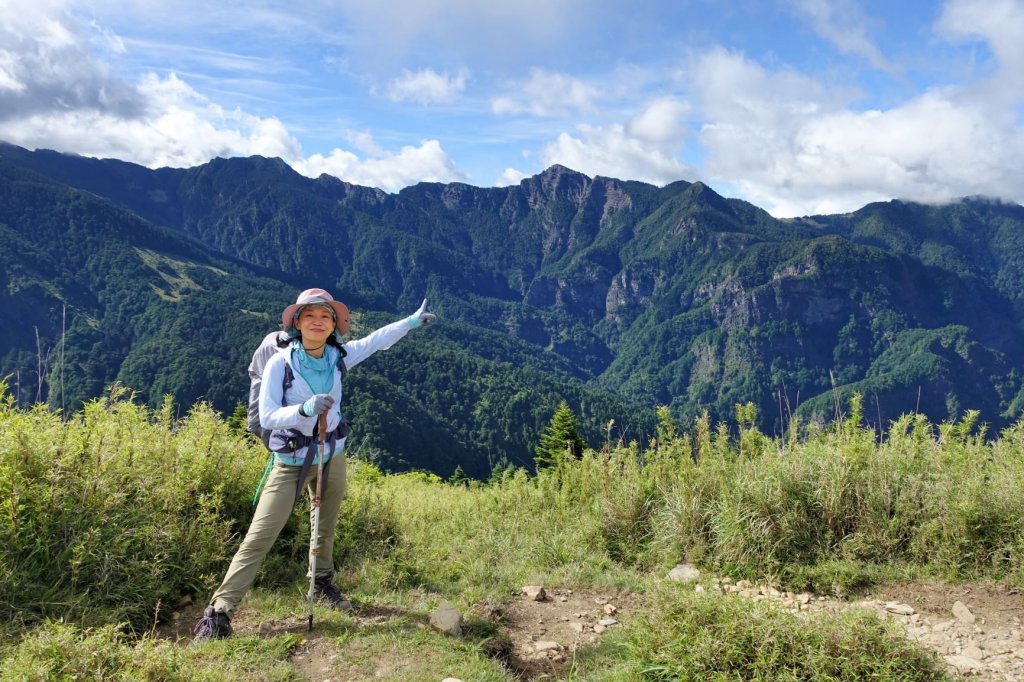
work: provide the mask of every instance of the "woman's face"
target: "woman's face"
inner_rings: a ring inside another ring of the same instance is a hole
[[[322,306],[307,306],[301,312],[295,324],[301,335],[305,345],[322,345],[335,329],[334,317],[331,311]]]

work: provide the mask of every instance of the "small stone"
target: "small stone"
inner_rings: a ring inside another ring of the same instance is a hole
[[[564,647],[555,641],[538,641],[534,643],[534,650],[538,652],[549,651],[559,651]]]
[[[890,601],[884,605],[886,611],[893,614],[903,616],[911,616],[917,612],[909,605],[898,602]]]
[[[985,653],[976,643],[971,642],[961,650],[961,655],[965,656],[969,658],[981,661],[985,658]]]
[[[597,634],[601,634],[605,632],[607,628],[599,623],[593,626],[593,631]]]
[[[943,621],[934,625],[931,629],[935,632],[940,633],[944,632],[948,630],[954,625],[954,621],[950,620],[946,620],[948,621]]]
[[[618,610],[617,607],[611,604],[606,604],[603,608],[605,614],[610,616],[615,614]]]
[[[700,579],[701,575],[699,569],[690,564],[679,564],[668,573],[667,578],[672,581],[686,583],[694,582]]]
[[[970,674],[976,672],[980,672],[984,667],[980,661],[961,655],[945,656],[945,661],[956,669],[960,674]]]
[[[447,635],[458,637],[462,635],[462,630],[463,616],[454,606],[447,602],[442,602],[437,609],[430,617],[430,623],[434,628]]]
[[[956,601],[952,607],[952,614],[961,622],[970,624],[974,624],[976,620],[975,616],[966,605],[960,601]]]
[[[799,603],[805,605],[811,602],[812,596],[811,594],[805,592],[798,594],[796,598]]]
[[[749,589],[753,588],[753,582],[744,579],[737,582],[736,585],[739,589]]]
[[[559,597],[559,602],[564,603],[568,602],[569,598],[567,596],[563,595]]]
[[[598,621],[598,624],[603,626],[608,627],[615,625],[619,622],[614,618],[608,617],[610,618],[605,618]]]
[[[463,681],[457,678],[448,677],[441,681],[444,682],[463,682]]]
[[[193,604],[193,598],[191,594],[184,594],[180,599],[178,603],[179,608],[187,606]]]
[[[587,627],[582,623],[575,622],[570,625],[570,629],[576,633],[583,633]]]
[[[705,592],[705,587],[701,584],[697,584],[694,588],[694,592],[699,594]]]
[[[543,586],[535,585],[528,585],[523,588],[523,592],[529,600],[540,602],[547,600],[547,592]]]
[[[258,627],[258,631],[259,635],[264,637],[269,635],[273,632],[274,626],[273,621],[268,620],[260,623]]]
[[[608,603],[609,599],[605,597],[595,597],[593,600],[595,604],[599,605],[603,605],[607,603]]]

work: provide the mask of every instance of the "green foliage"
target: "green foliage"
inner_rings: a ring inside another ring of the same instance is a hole
[[[67,422],[39,405],[28,412],[14,408],[8,395],[0,406],[0,439],[12,446],[0,450],[0,563],[7,578],[0,584],[0,613],[5,620],[30,622],[49,617],[62,617],[85,623],[128,621],[135,629],[150,624],[168,604],[176,604],[183,595],[207,592],[223,570],[225,547],[249,512],[252,489],[264,457],[256,446],[238,441],[209,407],[199,403],[180,421],[173,420],[170,402],[155,414],[127,400],[122,393],[108,399],[93,401]]]
[[[740,598],[701,595],[679,590],[662,590],[655,602],[659,607],[633,624],[626,644],[630,653],[629,679],[660,681],[757,679],[787,681],[852,681],[865,679],[923,681],[947,680],[944,661],[914,645],[897,626],[887,625],[866,612],[855,612],[841,616],[818,616],[807,622],[768,604],[744,603]]]
[[[690,432],[670,429],[666,411],[656,448],[633,443],[564,460],[532,477],[523,469],[508,469],[487,484],[454,485],[423,471],[391,476],[364,462],[353,461],[334,555],[347,589],[366,600],[379,599],[381,589],[439,594],[462,603],[500,603],[524,584],[541,583],[650,591],[656,611],[630,625],[628,638],[611,658],[629,680],[726,679],[743,670],[766,679],[942,679],[934,659],[867,615],[804,622],[763,605],[646,584],[641,574],[687,559],[716,572],[844,595],[896,572],[991,579],[1024,586],[1024,502],[1019,494],[1024,476],[1024,420],[987,439],[973,412],[960,421],[933,424],[921,415],[907,415],[892,423],[882,439],[862,424],[856,402],[843,422],[803,431],[797,439],[752,438],[754,411],[742,405],[740,437],[703,415]],[[127,622],[134,634],[145,632],[184,593],[206,594],[220,578],[238,532],[250,513],[249,496],[265,459],[260,446],[240,439],[205,405],[176,420],[169,401],[156,413],[117,397],[91,404],[66,422],[42,408],[19,410],[8,396],[0,413],[0,435],[9,445],[0,461],[0,566],[11,581],[0,584],[3,618],[22,628],[22,638],[0,652],[1,680],[87,677],[114,679],[289,679],[295,672],[284,662],[298,637],[244,638],[184,649],[144,638],[130,641],[112,623]],[[300,512],[278,542],[272,560],[300,575],[309,533]],[[490,667],[481,679],[501,679]],[[76,624],[45,623],[59,616]]]
[[[794,416],[804,423],[833,419],[836,389],[844,406],[853,392],[863,395],[863,419],[879,431],[905,411],[921,412],[936,422],[951,420],[971,408],[997,430],[1013,423],[1024,404],[1024,208],[972,199],[939,207],[889,201],[846,215],[780,221],[746,202],[724,199],[703,183],[675,183],[664,188],[584,175],[556,166],[513,187],[491,188],[423,183],[392,195],[329,178],[305,179],[276,158],[218,159],[194,170],[152,169],[4,146],[0,164],[1,314],[20,323],[0,340],[0,376],[10,375],[17,406],[42,401],[69,414],[119,381],[153,408],[167,395],[184,408],[203,400],[227,415],[245,395],[249,354],[299,288],[325,285],[366,319],[357,336],[410,311],[427,295],[442,322],[360,368],[346,381],[346,406],[364,457],[391,471],[427,469],[447,478],[459,467],[471,478],[484,481],[500,461],[529,468],[536,441],[561,397],[576,408],[582,439],[597,443],[610,419],[619,426],[615,441],[646,443],[659,432],[654,407],[662,404],[684,424],[704,412],[720,423],[733,419],[736,405],[754,404],[758,418],[741,421],[743,455],[760,447],[758,436],[788,432]]]
[[[577,459],[582,456],[585,445],[580,435],[574,413],[566,401],[562,400],[553,415],[549,424],[541,435],[540,440],[535,451],[534,463],[538,470],[554,466],[566,460]]]
[[[114,626],[110,625],[84,630],[70,624],[48,622],[22,641],[11,656],[0,661],[0,682],[40,682],[54,680],[107,680],[121,682],[140,680],[159,680],[169,682],[287,681],[296,680],[295,673],[285,660],[301,641],[297,634],[271,639],[249,638],[244,642],[235,641],[230,648],[216,642],[201,648],[181,647],[172,642],[148,638],[132,642]],[[207,660],[203,649],[220,648],[215,660]]]

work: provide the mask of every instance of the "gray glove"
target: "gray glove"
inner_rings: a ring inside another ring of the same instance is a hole
[[[412,329],[415,329],[423,325],[427,325],[435,321],[436,317],[433,313],[427,311],[427,301],[425,298],[417,311],[407,318]]]
[[[318,394],[311,397],[300,406],[299,411],[302,416],[309,417],[320,414],[325,411],[330,409],[334,403],[334,398],[328,394]]]

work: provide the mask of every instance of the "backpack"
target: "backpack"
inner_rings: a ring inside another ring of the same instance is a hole
[[[266,448],[271,451],[270,458],[254,494],[252,503],[255,507],[274,461],[274,455],[270,443],[272,430],[263,428],[259,418],[259,399],[262,380],[262,374],[269,359],[282,348],[278,344],[288,338],[279,330],[265,336],[253,354],[248,370],[250,378],[250,388],[247,415],[247,430],[260,437]],[[297,450],[301,447],[308,447],[307,456],[303,463],[297,485],[294,505],[301,496],[302,485],[310,466],[315,438],[300,435],[288,441],[292,450]],[[284,396],[294,380],[294,374],[290,364],[286,362],[282,382],[282,404],[284,404]],[[343,419],[332,434],[332,444],[335,438],[348,436],[349,423]],[[337,365],[343,377],[348,370],[343,360],[347,353],[344,348],[340,348]],[[325,475],[330,462],[324,467]]]
[[[260,438],[268,449],[271,430],[262,427],[259,417],[259,399],[262,380],[262,374],[267,363],[272,356],[280,350],[279,342],[288,338],[283,332],[277,331],[266,335],[254,352],[248,368],[250,383],[249,399],[247,411],[247,430]],[[294,374],[290,364],[286,363],[282,384],[282,397],[294,381]],[[338,367],[343,376],[348,371],[343,359],[346,354],[344,348],[340,348]]]

